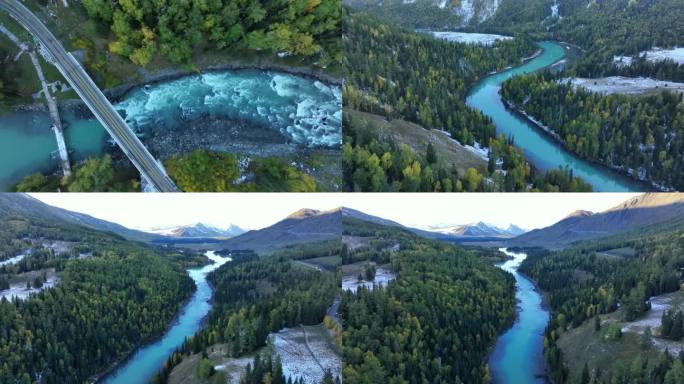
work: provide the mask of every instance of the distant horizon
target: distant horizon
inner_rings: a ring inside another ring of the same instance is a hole
[[[233,224],[245,230],[265,228],[304,208],[314,209],[323,211],[346,207],[411,227],[424,229],[430,227],[463,225],[481,221],[504,229],[512,224],[527,230],[550,226],[578,209],[597,212],[611,208],[639,194],[635,193],[552,193],[428,194],[416,194],[396,193],[374,194],[335,193],[319,194],[293,193],[276,195],[270,194],[237,193],[221,194],[167,194],[84,193],[80,194],[28,194],[44,203],[65,209],[86,214],[131,228],[147,232],[156,229],[193,225],[200,223],[224,229]]]

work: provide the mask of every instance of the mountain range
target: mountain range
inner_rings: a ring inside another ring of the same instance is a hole
[[[394,221],[371,215],[350,208],[342,207],[327,211],[301,209],[266,228],[244,232],[238,226],[232,226],[224,230],[201,224],[173,228],[164,233],[149,233],[127,228],[121,225],[87,215],[51,206],[25,194],[0,194],[0,218],[7,219],[14,215],[39,217],[43,219],[87,227],[94,230],[110,232],[134,241],[157,242],[173,237],[232,237],[215,243],[216,249],[248,249],[260,252],[266,252],[291,245],[342,238],[342,217],[349,217],[381,225],[405,229],[423,237],[444,240],[491,238],[505,240],[506,246],[560,248],[575,242],[611,236],[629,232],[643,232],[668,226],[684,226],[684,193],[647,193],[632,198],[606,211],[595,213],[582,210],[575,211],[553,225],[523,233],[523,229],[513,225],[504,229],[481,222],[465,225],[433,227],[427,230],[408,227]]]
[[[608,210],[596,213],[580,210],[574,212],[555,224],[545,228],[533,230],[507,241],[506,246],[560,248],[578,241],[595,239],[629,232],[644,231],[657,225],[675,225],[684,224],[684,193],[647,193],[632,198]]]
[[[347,208],[340,208],[344,217],[349,217],[381,225],[405,229],[424,237],[442,240],[468,240],[481,238],[505,240],[505,246],[561,248],[579,241],[597,239],[632,232],[684,227],[684,193],[648,193],[639,195],[605,211],[596,213],[584,210],[577,210],[551,226],[527,232],[513,224],[504,229],[481,222],[471,224],[452,226],[436,226],[425,230],[407,227],[396,222]]]
[[[0,217],[5,217],[13,215],[30,216],[36,217],[48,220],[77,225],[100,231],[110,232],[123,237],[129,240],[149,242],[163,238],[159,235],[131,229],[118,224],[96,218],[89,215],[63,209],[48,205],[26,194],[14,193],[2,193],[0,196]]]
[[[480,221],[480,222],[461,225],[447,226],[433,226],[428,228],[428,231],[456,237],[493,237],[510,238],[521,235],[527,231],[511,223],[506,229]]]
[[[342,207],[341,210],[343,217],[349,217],[381,225],[402,228],[424,237],[436,239],[455,239],[478,238],[509,238],[517,236],[526,232],[525,230],[511,223],[506,229],[482,222],[461,225],[441,226],[432,226],[425,229],[420,229],[403,225],[394,221],[367,214],[347,207]]]
[[[195,223],[197,224],[180,226],[154,228],[147,231],[147,232],[169,237],[186,238],[231,238],[245,233],[247,231],[240,227],[232,224],[227,228],[223,229],[210,225],[202,223]]]
[[[257,230],[252,230],[230,239],[221,242],[216,246],[220,249],[241,250],[247,249],[259,252],[266,252],[292,245],[310,242],[330,240],[341,237],[342,229],[341,225],[342,209],[338,208],[330,211],[322,211],[310,209],[301,209],[293,213],[282,220],[268,227]]]

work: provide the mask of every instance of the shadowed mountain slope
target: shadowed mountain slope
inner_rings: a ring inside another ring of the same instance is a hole
[[[121,236],[129,240],[140,241],[146,242],[162,238],[158,235],[130,229],[118,224],[103,220],[84,214],[55,207],[46,204],[26,194],[14,193],[4,193],[0,195],[0,217],[8,217],[13,215],[26,216],[30,216],[52,221],[77,225],[100,231],[110,232]]]
[[[219,247],[224,249],[243,250],[249,249],[259,252],[269,251],[296,244],[328,240],[341,237],[342,231],[341,224],[342,210],[321,211],[310,209],[300,209],[282,220],[268,227],[262,229],[249,231],[237,237],[221,242]]]
[[[684,222],[684,193],[647,193],[628,200],[615,207],[599,213],[593,213],[586,211],[576,211],[554,225],[544,228],[534,230],[512,239],[507,242],[508,246],[530,247],[535,246],[549,248],[561,248],[573,242],[600,238],[637,230],[644,230],[653,225]]]

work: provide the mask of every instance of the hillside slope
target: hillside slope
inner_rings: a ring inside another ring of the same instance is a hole
[[[224,249],[241,250],[247,249],[259,252],[270,251],[291,245],[328,240],[341,237],[342,232],[341,225],[342,214],[340,209],[328,211],[321,211],[310,209],[302,209],[295,212],[284,219],[268,227],[262,229],[249,231],[243,234],[220,243],[219,247]]]
[[[96,230],[110,232],[134,241],[143,241],[147,242],[162,238],[158,235],[130,229],[118,224],[103,220],[84,214],[55,207],[46,204],[26,194],[10,193],[0,194],[0,217],[6,217],[11,215],[30,216],[58,222],[77,225]]]
[[[507,0],[376,0],[343,0],[344,4],[381,15],[397,23],[408,26],[426,28],[455,28],[470,25],[476,25],[489,19],[496,14],[498,7]]]
[[[544,228],[534,230],[512,239],[507,242],[507,246],[531,247],[560,248],[571,243],[583,240],[595,239],[632,231],[641,230],[655,224],[684,221],[684,193],[659,194],[653,193],[647,193],[628,200],[608,210],[598,213],[593,213],[586,211],[576,211],[554,225]]]

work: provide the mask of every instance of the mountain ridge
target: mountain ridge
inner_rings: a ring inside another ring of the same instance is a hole
[[[251,230],[230,239],[222,241],[216,247],[229,250],[252,250],[258,252],[268,252],[289,246],[303,243],[324,241],[342,237],[342,226],[341,222],[342,214],[342,209],[335,209],[327,211],[322,211],[305,208],[296,211],[270,226],[261,229]]]
[[[423,237],[434,239],[450,239],[454,240],[463,239],[488,238],[509,238],[520,234],[527,231],[513,224],[511,224],[505,229],[481,222],[468,224],[457,226],[448,226],[442,227],[442,231],[434,229],[441,227],[433,227],[430,229],[423,229],[407,226],[391,220],[372,215],[347,207],[340,207],[343,217],[349,217],[377,224],[405,229]]]
[[[637,230],[643,230],[651,226],[673,222],[684,222],[684,193],[646,193],[632,198],[604,211],[596,213],[579,210],[572,213],[551,226],[531,231],[507,241],[507,246],[530,247],[560,248],[579,241],[596,239]]]
[[[480,221],[478,222],[466,224],[440,227],[438,226],[429,228],[429,231],[457,237],[514,237],[526,232],[525,230],[511,223],[507,228],[500,227]]]
[[[144,231],[146,232],[170,237],[181,238],[229,238],[234,237],[246,232],[246,230],[236,225],[231,224],[225,229],[220,228],[215,226],[199,222],[198,223],[178,226],[154,228]]]
[[[130,240],[136,241],[149,242],[163,238],[162,236],[128,228],[119,224],[101,219],[85,214],[56,207],[45,203],[29,195],[21,193],[5,193],[0,195],[0,213],[3,215],[10,215],[14,214],[29,215],[59,222],[65,222],[69,224],[81,226],[99,231],[110,232]]]

